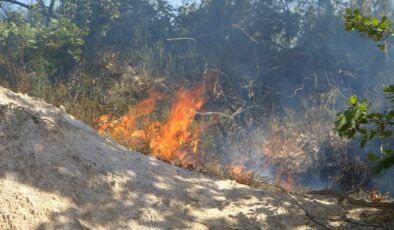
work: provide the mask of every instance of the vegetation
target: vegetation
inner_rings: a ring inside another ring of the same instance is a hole
[[[381,102],[379,93],[374,89],[383,83],[389,83],[394,65],[389,57],[390,46],[385,46],[386,57],[370,42],[343,30],[343,15],[350,6],[361,10],[348,12],[347,29],[356,28],[382,45],[390,43],[390,22],[388,18],[364,20],[362,13],[377,16],[392,14],[391,1],[359,0],[326,1],[282,0],[205,0],[186,3],[176,8],[165,0],[75,0],[27,1],[12,1],[0,0],[0,85],[44,99],[48,102],[65,108],[67,112],[95,127],[98,118],[105,114],[118,118],[147,98],[152,91],[159,91],[166,96],[149,118],[162,122],[166,117],[177,90],[181,87],[190,89],[197,85],[208,72],[217,74],[202,112],[196,114],[194,126],[205,124],[199,144],[204,157],[219,164],[238,163],[261,174],[258,170],[268,162],[272,167],[266,171],[276,170],[280,181],[284,177],[290,181],[299,175],[314,176],[315,180],[304,183],[313,186],[321,182],[326,185],[350,190],[368,184],[370,179],[367,164],[357,157],[362,150],[356,149],[351,143],[336,139],[332,127],[336,112],[343,109],[343,99],[354,94],[370,98],[376,106]],[[367,140],[371,139],[373,129],[376,137],[389,134],[392,113],[370,113],[368,103],[352,98],[352,108],[338,125],[343,136],[351,137],[366,130]],[[383,124],[385,128],[371,128],[367,124]],[[295,154],[310,154],[305,158],[297,158]],[[272,148],[262,153],[263,144]],[[134,125],[141,129],[143,121]],[[149,147],[142,152],[149,153]]]
[[[373,172],[378,174],[383,170],[390,168],[394,165],[394,149],[392,149],[394,125],[394,85],[389,85],[384,88],[384,92],[392,104],[389,107],[385,112],[371,112],[369,108],[369,103],[366,98],[360,101],[355,94],[349,98],[348,102],[350,106],[343,112],[339,113],[336,123],[336,130],[341,137],[353,138],[356,134],[360,135],[360,141],[362,148],[369,141],[379,138],[384,140],[381,146],[381,156],[371,153],[368,156],[369,159],[376,162]],[[394,35],[394,31],[389,20],[384,16],[379,20],[374,17],[362,16],[359,10],[353,10],[348,9],[345,17],[346,21],[345,23],[347,31],[356,30],[364,36],[370,38],[375,41],[384,43],[377,45],[383,50],[387,50],[390,40]]]

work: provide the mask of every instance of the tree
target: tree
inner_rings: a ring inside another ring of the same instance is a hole
[[[348,99],[349,107],[344,111],[338,114],[335,129],[340,137],[353,138],[359,135],[361,147],[364,147],[367,142],[378,138],[382,140],[382,145],[380,150],[381,154],[370,153],[367,158],[375,162],[373,169],[374,174],[378,174],[384,170],[394,166],[393,132],[394,130],[394,85],[390,85],[384,88],[384,92],[391,104],[388,110],[381,112],[370,111],[370,103],[365,99],[360,100],[354,95]],[[347,31],[355,30],[359,32],[361,36],[369,38],[378,43],[378,47],[387,53],[388,48],[394,37],[394,28],[391,26],[392,22],[384,15],[380,20],[374,17],[370,17],[362,15],[359,10],[354,10],[348,9],[345,16],[345,26]]]
[[[16,90],[20,90],[19,84],[22,78],[25,78],[24,86],[31,87],[31,83],[37,79],[48,81],[49,78],[55,78],[54,75],[61,75],[60,72],[69,69],[70,65],[79,61],[81,57],[82,48],[86,34],[86,30],[77,26],[69,19],[62,15],[55,12],[55,0],[45,1],[50,5],[46,6],[43,1],[36,1],[29,5],[25,3],[27,1],[8,1],[0,0],[0,6],[2,7],[6,4],[19,6],[19,8],[10,7],[7,12],[2,8],[6,15],[0,22],[0,72],[6,76],[10,87]],[[20,9],[21,7],[27,10]]]

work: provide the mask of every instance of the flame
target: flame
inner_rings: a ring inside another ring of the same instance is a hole
[[[198,149],[200,136],[202,132],[203,126],[198,124],[195,120],[196,114],[205,104],[207,100],[204,94],[205,80],[192,89],[180,87],[177,91],[169,112],[168,117],[165,122],[154,121],[149,119],[149,115],[153,113],[156,107],[157,102],[164,99],[164,94],[154,91],[149,94],[148,98],[142,101],[132,108],[123,116],[117,119],[112,118],[110,115],[104,115],[97,119],[97,130],[101,133],[107,133],[119,143],[127,146],[133,149],[149,153],[163,160],[176,163],[182,166],[189,167],[195,165],[199,159]],[[148,150],[139,148],[148,148]]]
[[[147,139],[147,133],[142,130],[137,129],[136,127],[138,119],[150,114],[154,111],[156,103],[164,98],[164,95],[155,91],[149,93],[148,98],[142,101],[132,108],[123,116],[118,119],[115,119],[109,115],[104,115],[97,119],[96,123],[98,132],[102,134],[107,133],[118,142],[128,146],[132,148],[137,139]]]
[[[287,191],[291,191],[294,185],[294,181],[293,177],[291,173],[286,173],[286,175],[283,185],[283,189],[285,189]]]
[[[263,167],[268,168],[273,165],[279,165],[281,166],[274,171],[276,171],[273,176],[274,181],[277,181],[281,187],[287,191],[289,191],[293,189],[295,183],[294,176],[294,172],[302,168],[303,158],[301,158],[305,155],[303,145],[297,141],[297,138],[292,136],[287,137],[277,132],[273,132],[270,137],[265,140],[261,146],[262,152],[264,158]]]
[[[249,184],[252,182],[254,173],[252,172],[254,171],[247,170],[244,166],[235,164],[231,164],[228,166],[228,170],[229,172],[231,177],[235,180],[241,183],[245,184]]]
[[[175,100],[171,108],[167,121],[162,126],[158,135],[152,138],[150,146],[154,155],[164,160],[169,161],[179,160],[182,165],[194,164],[197,159],[197,151],[199,139],[201,132],[201,128],[192,126],[197,112],[203,107],[206,102],[203,92],[203,84],[200,84],[191,90],[182,87],[177,91]]]
[[[119,118],[115,118],[110,115],[104,115],[97,119],[96,124],[97,131],[102,134],[108,134],[119,143],[139,152],[153,155],[160,159],[168,162],[175,163],[183,167],[195,167],[203,161],[200,146],[200,138],[203,131],[218,123],[221,118],[216,115],[211,117],[210,121],[203,123],[196,120],[196,116],[207,102],[209,96],[215,96],[215,92],[217,91],[215,79],[217,75],[209,71],[204,77],[201,83],[192,88],[179,87],[173,96],[172,101],[169,106],[169,111],[164,121],[156,120],[152,118],[156,113],[162,111],[156,111],[157,103],[166,99],[171,99],[170,95],[165,95],[162,93],[154,91],[150,92],[147,98],[133,107],[125,114]],[[254,171],[248,171],[239,161],[226,166],[226,170],[232,178],[241,183],[250,184],[253,179]]]

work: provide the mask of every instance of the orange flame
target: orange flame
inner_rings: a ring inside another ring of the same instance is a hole
[[[175,100],[171,108],[168,119],[162,126],[158,135],[152,138],[150,146],[154,155],[164,160],[169,161],[180,160],[182,165],[194,164],[196,160],[198,141],[201,134],[201,128],[192,127],[196,114],[203,106],[207,102],[203,94],[203,84],[200,84],[192,90],[181,88],[177,91]]]
[[[295,183],[294,178],[294,167],[303,167],[300,165],[298,165],[294,162],[300,162],[301,165],[301,161],[296,158],[301,154],[302,148],[299,144],[294,137],[290,138],[287,138],[279,134],[274,132],[262,145],[262,152],[265,159],[262,167],[268,168],[272,165],[276,163],[280,163],[281,167],[277,169],[273,179],[278,182],[281,187],[287,191],[291,191],[293,188]]]
[[[194,167],[202,162],[201,152],[199,148],[202,132],[209,127],[218,123],[220,118],[217,116],[213,116],[211,121],[204,124],[195,120],[197,114],[205,105],[209,96],[214,96],[216,88],[215,81],[217,74],[209,72],[204,77],[202,82],[191,89],[183,87],[179,87],[175,94],[165,121],[161,121],[153,120],[151,115],[155,112],[156,106],[158,102],[164,100],[164,94],[152,91],[147,98],[133,107],[124,115],[119,118],[114,118],[109,115],[104,115],[97,119],[97,130],[102,134],[108,134],[119,143],[138,151],[151,154],[163,160],[178,164],[184,167]],[[230,164],[225,168],[232,178],[241,183],[250,184],[253,177],[253,172],[238,164]]]
[[[284,182],[283,187],[286,191],[291,191],[293,188],[294,184],[294,180],[292,174],[288,173],[287,172],[286,178]]]
[[[194,166],[199,159],[198,154],[198,148],[199,140],[202,130],[202,126],[197,124],[194,120],[197,113],[206,103],[206,98],[204,95],[205,80],[192,89],[181,87],[177,90],[176,94],[166,121],[162,123],[158,121],[154,121],[147,119],[143,120],[142,127],[138,128],[138,123],[141,123],[141,119],[153,113],[158,101],[163,100],[164,95],[157,92],[151,92],[148,98],[142,101],[128,111],[128,113],[118,119],[114,119],[108,115],[101,116],[97,121],[97,128],[100,133],[107,133],[118,142],[131,148],[144,152],[148,152],[163,160],[174,162],[186,167]],[[139,147],[149,148],[149,151],[143,151]]]

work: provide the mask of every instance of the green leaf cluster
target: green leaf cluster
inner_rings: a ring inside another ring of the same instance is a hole
[[[360,137],[360,143],[361,147],[365,146],[367,142],[378,138],[382,140],[383,144],[380,150],[380,154],[370,153],[367,158],[374,162],[373,173],[378,174],[384,170],[390,168],[394,165],[394,150],[389,148],[383,147],[392,144],[394,128],[394,85],[389,85],[383,89],[386,96],[392,104],[388,110],[384,112],[370,112],[369,105],[367,99],[358,100],[357,96],[352,96],[348,99],[349,107],[345,110],[337,115],[337,119],[335,123],[335,130],[339,136],[351,139],[355,137],[356,135]],[[374,17],[363,16],[358,9],[347,9],[344,16],[345,20],[345,26],[347,31],[357,30],[363,37],[367,37],[376,42],[385,42],[377,45],[383,50],[386,50],[389,39],[394,36],[394,30],[391,26],[392,22],[384,15],[380,20]]]
[[[347,9],[344,16],[345,20],[345,27],[347,31],[358,31],[363,37],[367,37],[371,39],[376,42],[380,42],[383,41],[383,43],[379,43],[377,46],[383,50],[386,48],[386,43],[387,39],[394,35],[394,31],[391,27],[391,23],[387,16],[383,16],[380,20],[375,17],[370,17],[362,15],[359,9],[351,10],[353,9]]]
[[[53,74],[55,69],[59,69],[58,64],[70,62],[70,60],[75,62],[81,59],[82,49],[84,45],[84,38],[87,34],[87,30],[79,27],[70,20],[65,17],[60,16],[53,18],[47,23],[42,23],[39,21],[27,20],[21,13],[17,20],[0,20],[0,69],[4,69],[8,72],[12,72],[13,66],[27,66],[41,76],[47,76]],[[41,66],[41,64],[46,66]]]
[[[350,139],[355,137],[356,135],[360,137],[360,143],[361,147],[365,146],[367,142],[378,138],[389,143],[393,136],[394,126],[394,109],[391,109],[385,112],[369,112],[369,104],[367,99],[358,100],[357,96],[353,95],[348,99],[349,107],[338,115],[335,124],[335,130],[339,136],[348,138]],[[386,149],[382,147],[379,155],[372,153],[368,154],[368,159],[375,162],[373,169],[373,172],[377,174],[383,170],[392,167],[394,164],[394,151],[390,149]],[[392,85],[385,88],[386,94],[391,95]]]

